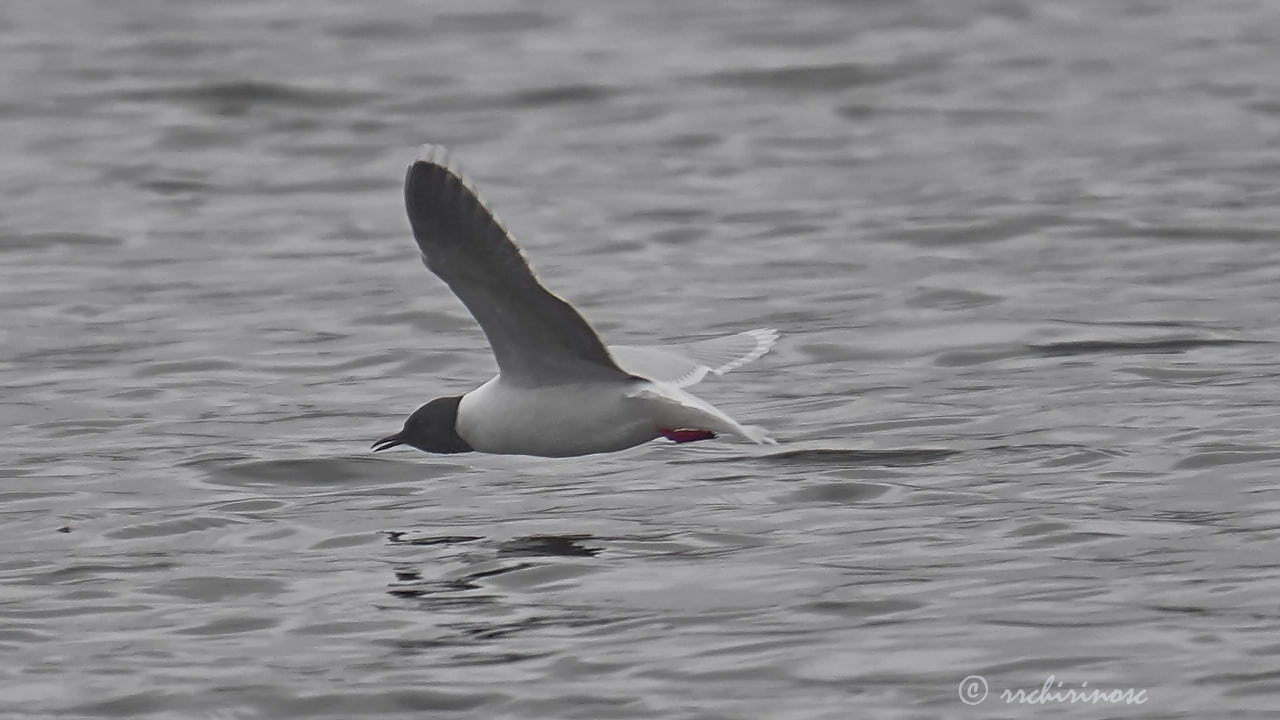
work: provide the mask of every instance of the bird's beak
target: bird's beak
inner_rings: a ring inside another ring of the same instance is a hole
[[[376,452],[403,444],[400,432],[376,441],[372,446],[372,450]]]

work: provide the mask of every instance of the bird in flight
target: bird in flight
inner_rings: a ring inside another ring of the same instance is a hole
[[[400,431],[373,443],[374,452],[404,444],[431,453],[475,452],[563,457],[618,451],[663,437],[678,443],[705,440],[727,433],[759,444],[776,444],[762,429],[740,424],[715,407],[683,390],[711,374],[720,375],[768,353],[778,336],[776,329],[758,329],[683,345],[659,347],[605,346],[592,328],[571,305],[542,286],[509,233],[484,204],[441,146],[427,144],[406,172],[405,199],[409,220],[425,266],[446,283],[471,313],[486,336],[500,371],[496,377],[464,395],[435,398],[411,413]]]

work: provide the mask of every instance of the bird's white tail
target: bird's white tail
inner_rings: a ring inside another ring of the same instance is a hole
[[[770,436],[764,428],[754,425],[740,425],[744,437],[758,444],[775,446],[779,444],[774,438]]]
[[[661,427],[673,429],[696,429],[709,430],[719,434],[731,434],[759,444],[777,445],[776,441],[761,428],[754,426],[744,426],[710,404],[673,385],[666,383],[645,382],[639,385],[627,395],[645,403],[653,420]]]

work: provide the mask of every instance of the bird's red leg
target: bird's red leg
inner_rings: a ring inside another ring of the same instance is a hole
[[[659,431],[664,437],[677,443],[684,443],[716,438],[716,434],[710,430],[681,428],[682,429],[661,429],[660,427]]]

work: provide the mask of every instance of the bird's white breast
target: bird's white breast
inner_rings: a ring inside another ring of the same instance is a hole
[[[659,436],[658,428],[644,406],[628,395],[630,384],[623,382],[599,382],[536,387],[522,387],[502,382],[500,375],[464,396],[459,406],[456,430],[471,447],[480,452],[563,457],[620,450],[646,442]]]

